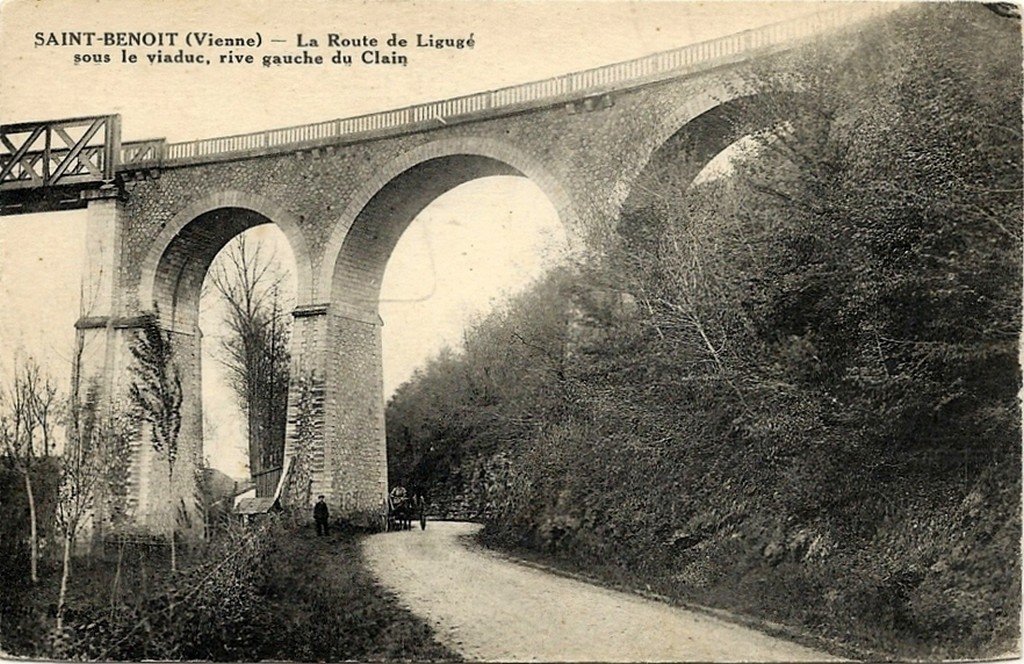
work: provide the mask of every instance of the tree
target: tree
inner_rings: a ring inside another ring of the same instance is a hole
[[[43,457],[49,456],[54,424],[54,413],[58,407],[57,392],[49,376],[43,374],[35,361],[29,358],[16,369],[11,386],[4,392],[0,390],[0,440],[8,463],[23,476],[29,510],[30,534],[30,576],[33,583],[38,582],[38,521],[32,479],[33,470],[39,456],[37,448],[37,435],[42,435]]]
[[[242,235],[227,248],[210,273],[211,283],[225,306],[224,324],[228,331],[221,344],[223,365],[228,369],[230,381],[247,422],[250,473],[255,476],[263,471],[280,466],[283,460],[283,445],[287,415],[289,368],[288,340],[290,328],[290,317],[283,309],[282,285],[287,275],[276,269],[275,254],[259,242],[252,242]]]
[[[142,326],[129,348],[136,362],[133,367],[135,378],[129,389],[131,401],[138,409],[142,419],[150,425],[151,444],[156,452],[166,456],[169,491],[168,497],[170,513],[168,520],[172,570],[176,570],[176,555],[177,509],[173,487],[175,465],[178,454],[178,440],[182,422],[181,409],[183,396],[180,376],[175,362],[170,332],[165,332],[160,326],[157,313],[145,315]]]
[[[694,185],[692,158],[672,140],[639,179],[650,199],[623,212],[617,234],[582,272],[579,325],[572,343],[570,408],[557,409],[552,396],[562,391],[555,328],[524,333],[536,318],[494,317],[469,337],[490,341],[438,360],[397,391],[387,409],[391,475],[457,482],[494,441],[500,450],[467,489],[488,489],[499,505],[484,534],[556,553],[581,564],[613,565],[657,579],[682,579],[680,596],[709,586],[707,597],[742,596],[773,618],[871,639],[886,630],[903,640],[899,657],[971,657],[1004,651],[1020,634],[1020,373],[1021,191],[1019,26],[968,4],[926,4],[895,12],[883,22],[799,57],[800,95],[774,94],[793,87],[770,71],[754,71],[761,96],[741,108],[747,117],[726,120],[769,129],[755,136],[749,158],[734,162],[731,176]],[[615,288],[631,293],[638,305],[633,315],[616,316]],[[838,599],[822,612],[802,613],[799,604],[827,593]]]
[[[84,400],[80,400],[77,389],[73,392],[69,409],[68,428],[68,439],[62,460],[56,520],[63,537],[62,574],[57,606],[56,625],[58,633],[62,628],[68,585],[71,569],[71,552],[83,521],[93,508],[97,486],[103,465],[98,443],[109,434],[98,420],[96,411],[98,387],[93,384]]]
[[[46,376],[36,392],[36,398],[33,403],[33,413],[43,438],[43,447],[42,452],[44,457],[50,457],[54,440],[54,430],[56,422],[61,415],[62,406],[56,386],[52,382],[49,376]]]

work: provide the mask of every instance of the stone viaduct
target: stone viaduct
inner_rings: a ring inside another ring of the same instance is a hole
[[[887,11],[879,6],[853,3],[816,12],[802,20],[774,25],[622,63],[537,82],[365,116],[251,134],[173,144],[160,140],[121,143],[118,116],[5,125],[0,132],[0,213],[87,207],[87,260],[81,317],[76,327],[84,351],[74,380],[93,382],[108,405],[124,394],[131,379],[127,346],[143,313],[158,308],[163,328],[171,332],[184,387],[183,420],[175,486],[167,486],[166,461],[140,440],[133,447],[129,501],[139,524],[156,526],[167,501],[188,503],[194,488],[193,471],[202,458],[199,296],[206,272],[218,251],[236,235],[257,224],[276,223],[289,240],[297,264],[298,300],[292,333],[292,373],[284,468],[301,455],[312,496],[326,494],[334,512],[351,516],[379,513],[387,489],[378,292],[390,253],[410,221],[437,196],[467,181],[496,174],[528,177],[549,197],[571,237],[583,238],[596,229],[613,227],[645,166],[667,140],[686,143],[685,177],[694,178],[709,160],[754,127],[735,122],[748,99],[764,91],[749,76],[762,62],[777,70],[809,40]]]

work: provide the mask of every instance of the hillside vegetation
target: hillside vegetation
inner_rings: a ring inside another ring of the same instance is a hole
[[[1021,48],[1019,23],[976,5],[937,3],[902,10],[844,45],[809,50],[802,61],[800,95],[766,95],[743,112],[763,114],[755,149],[728,176],[691,188],[672,140],[657,154],[636,189],[655,193],[629,199],[613,237],[602,242],[599,259],[557,272],[468,332],[464,350],[440,355],[397,392],[386,410],[391,480],[430,494],[434,503],[485,520],[485,539],[619,582],[788,624],[831,640],[896,657],[977,657],[1016,649],[1020,603],[1020,432],[1018,343],[1021,293]],[[790,87],[790,80],[759,72],[766,91]]]

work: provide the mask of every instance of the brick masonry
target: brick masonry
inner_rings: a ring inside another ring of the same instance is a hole
[[[313,376],[323,384],[311,457],[312,495],[326,494],[335,514],[356,515],[379,510],[387,490],[380,328],[376,305],[382,274],[394,245],[412,219],[437,196],[465,181],[494,174],[517,174],[531,179],[548,195],[574,241],[582,245],[613,226],[637,179],[659,146],[688,127],[699,135],[693,155],[692,174],[736,138],[730,132],[714,130],[713,115],[730,101],[753,93],[741,70],[729,67],[609,94],[599,105],[563,104],[360,142],[236,160],[165,168],[155,177],[129,181],[124,202],[94,201],[99,219],[89,241],[106,248],[85,274],[85,284],[117,284],[103,304],[89,315],[128,318],[158,306],[166,328],[174,330],[187,394],[182,434],[184,447],[173,487],[166,486],[166,462],[141,450],[134,464],[133,499],[140,523],[156,526],[169,491],[174,504],[190,499],[187,479],[203,455],[197,318],[199,291],[213,256],[235,235],[259,223],[277,223],[291,243],[297,266],[299,302],[292,341],[293,375]],[[108,378],[110,395],[127,386],[127,333],[114,334],[103,328],[106,356],[92,360],[90,372]],[[285,455],[294,447],[295,425],[290,421]]]

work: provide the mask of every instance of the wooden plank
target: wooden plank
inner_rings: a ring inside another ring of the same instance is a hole
[[[16,163],[19,165],[30,147],[44,130],[44,126],[36,126],[28,139],[23,143],[21,147],[15,150],[14,146],[8,139],[6,133],[0,131],[0,139],[13,153],[11,161],[0,170],[0,182],[3,182],[12,171]],[[44,182],[35,174],[34,170],[28,169],[34,180],[38,180],[41,185]]]
[[[105,124],[106,116],[96,120],[79,141],[75,147],[70,151],[67,157],[53,174],[52,183],[56,183],[68,168],[73,160],[77,161],[79,155],[88,142],[98,131]]]
[[[59,126],[53,126],[52,130],[60,136],[64,141],[68,149],[72,150],[78,142],[78,140],[71,138],[69,134],[65,130]]]
[[[99,156],[103,154],[101,150],[100,146],[90,146],[83,149],[77,160],[79,164],[85,166],[88,171],[98,179],[104,179],[104,173],[101,171],[100,166],[92,161],[92,156]],[[81,169],[76,169],[76,172],[81,172]]]

